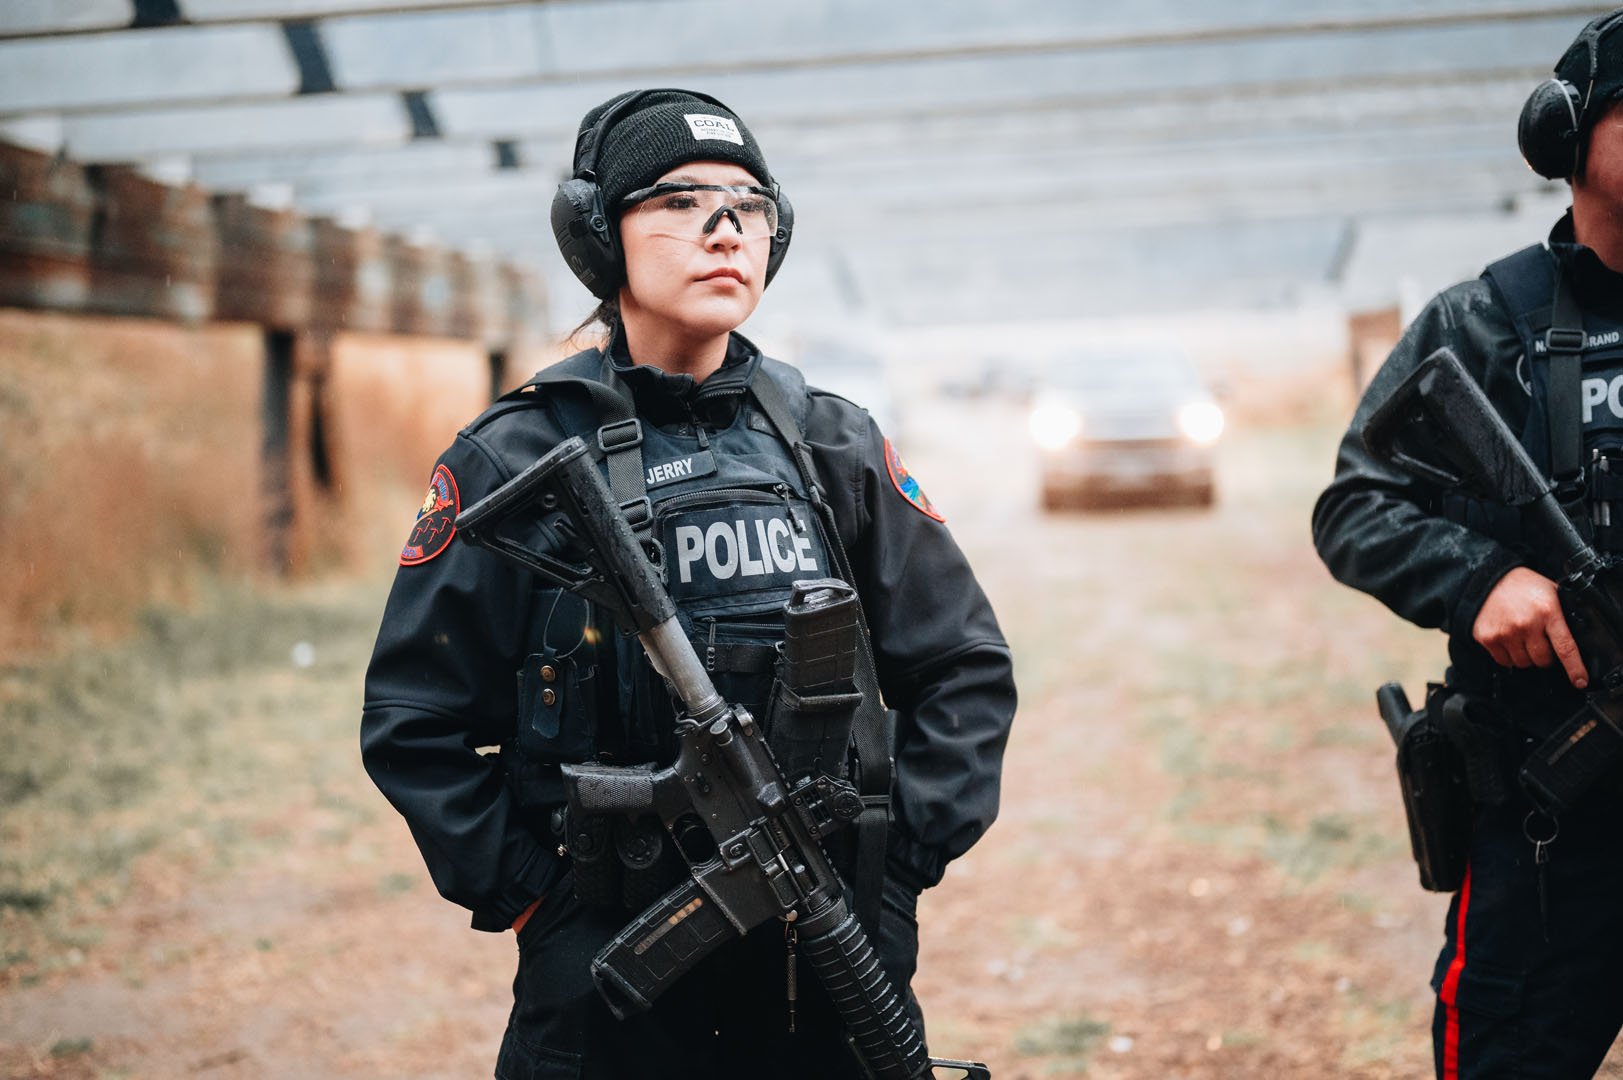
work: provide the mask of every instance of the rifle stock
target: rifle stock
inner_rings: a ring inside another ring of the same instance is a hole
[[[1545,478],[1479,386],[1451,351],[1445,347],[1431,354],[1369,417],[1362,432],[1365,445],[1376,457],[1442,487],[1464,487],[1480,497],[1522,509],[1527,525],[1555,551],[1563,571],[1598,566],[1598,557],[1574,527],[1554,495],[1554,484]]]

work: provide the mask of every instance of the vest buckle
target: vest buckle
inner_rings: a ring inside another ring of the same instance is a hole
[[[1565,354],[1582,353],[1587,340],[1584,330],[1567,327],[1551,327],[1545,334],[1546,349],[1551,354],[1561,353]]]
[[[631,449],[643,444],[643,436],[640,422],[636,417],[600,426],[597,433],[599,448],[605,453]]]
[[[643,528],[649,524],[653,518],[651,499],[647,495],[620,504],[620,508],[626,518],[628,523],[634,530]]]
[[[1573,505],[1585,498],[1588,493],[1586,472],[1581,466],[1575,473],[1553,478],[1554,482],[1553,492],[1558,502],[1565,506]]]

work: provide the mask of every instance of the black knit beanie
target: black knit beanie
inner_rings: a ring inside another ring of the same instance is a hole
[[[1575,87],[1580,95],[1587,95],[1588,104],[1583,116],[1580,137],[1587,138],[1588,132],[1605,111],[1606,104],[1623,96],[1623,8],[1594,19],[1586,25],[1555,66],[1555,74]],[[1591,73],[1589,40],[1601,26],[1612,23],[1595,41],[1595,66],[1593,90],[1590,86]]]
[[[597,181],[604,195],[604,207],[613,215],[620,211],[619,201],[627,194],[652,184],[659,176],[686,162],[709,160],[729,162],[747,169],[763,186],[772,186],[772,178],[756,141],[740,119],[729,109],[702,99],[687,91],[674,89],[644,91],[632,110],[615,121],[603,135],[596,162]],[[590,131],[600,116],[627,95],[619,95],[588,111],[577,134],[577,170],[580,166],[581,137]]]

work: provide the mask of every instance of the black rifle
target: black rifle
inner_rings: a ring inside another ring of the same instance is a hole
[[[1432,354],[1370,416],[1363,429],[1364,442],[1374,456],[1444,488],[1459,487],[1520,510],[1524,527],[1552,557],[1548,565],[1557,584],[1562,609],[1591,681],[1581,707],[1535,750],[1519,771],[1518,779],[1532,801],[1547,814],[1568,810],[1598,779],[1623,760],[1623,579],[1618,566],[1587,544],[1556,498],[1553,483],[1542,475],[1480,388],[1446,347]]]
[[[777,917],[827,989],[861,1065],[876,1080],[917,1080],[940,1068],[990,1080],[984,1064],[931,1060],[919,1032],[845,899],[844,886],[819,839],[837,825],[846,792],[807,777],[792,785],[779,769],[760,727],[746,710],[722,700],[678,621],[676,608],[579,437],[571,437],[515,478],[457,516],[455,528],[467,540],[494,550],[550,581],[608,609],[622,628],[637,635],[650,660],[686,708],[676,721],[678,756],[670,766],[562,765],[572,815],[657,815],[688,864],[691,875],[640,914],[595,956],[591,968],[594,984],[618,1018],[638,1013],[717,946]],[[507,523],[523,535],[500,530]]]

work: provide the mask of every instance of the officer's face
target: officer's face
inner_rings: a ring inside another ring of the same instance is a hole
[[[646,315],[662,321],[689,337],[709,337],[729,332],[743,322],[755,308],[763,289],[771,237],[744,238],[732,219],[723,214],[711,232],[697,239],[662,232],[652,215],[629,212],[622,216],[620,226],[627,280],[619,295],[623,315]],[[755,185],[759,181],[740,166],[719,162],[691,162],[670,170],[657,181],[725,185]]]
[[[1605,202],[1612,217],[1623,216],[1623,102],[1614,102],[1593,128],[1590,135],[1582,173],[1573,179],[1574,196]]]

